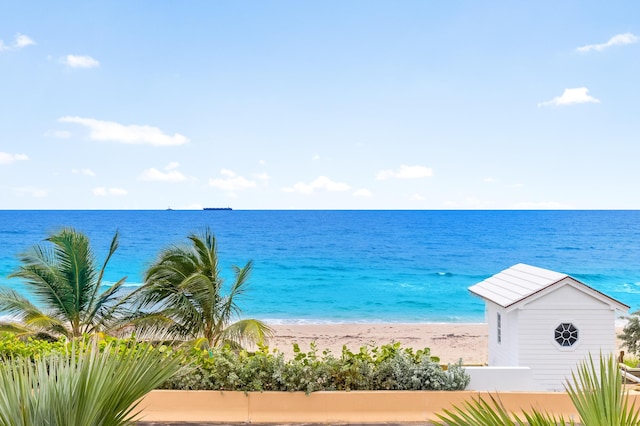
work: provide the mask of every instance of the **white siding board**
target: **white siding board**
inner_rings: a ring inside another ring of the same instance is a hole
[[[606,354],[615,352],[615,318],[612,311],[607,309],[575,311],[568,312],[562,309],[528,309],[520,311],[520,338],[519,353],[521,366],[528,366],[532,368],[534,380],[543,389],[562,390],[567,378],[571,376],[571,371],[591,353],[593,357],[598,357],[600,353]],[[553,330],[561,322],[572,322],[578,329],[578,341],[575,347],[570,350],[564,350],[559,347],[554,340]]]

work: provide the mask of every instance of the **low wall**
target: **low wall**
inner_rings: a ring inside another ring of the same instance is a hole
[[[309,395],[301,392],[261,392],[179,391],[154,390],[141,401],[141,420],[148,422],[223,422],[246,423],[326,423],[334,422],[349,423],[425,422],[436,419],[435,414],[471,398],[481,396],[488,398],[489,393],[469,391],[369,391],[337,392],[315,392]],[[563,392],[500,392],[500,399],[508,410],[518,413],[533,406],[544,411],[562,414],[566,417],[578,416],[567,394]]]
[[[527,367],[503,367],[481,366],[475,367],[471,366],[464,369],[468,373],[471,379],[469,384],[467,390],[496,392],[497,391],[523,391],[542,390],[536,385],[531,368]]]

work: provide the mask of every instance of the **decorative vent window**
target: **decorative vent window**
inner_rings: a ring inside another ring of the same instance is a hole
[[[571,323],[561,323],[555,330],[554,337],[555,335],[555,341],[562,347],[571,347],[577,342],[578,338],[578,329]]]
[[[499,313],[497,313],[497,343],[501,343],[501,314]]]

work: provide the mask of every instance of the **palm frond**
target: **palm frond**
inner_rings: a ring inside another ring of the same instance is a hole
[[[253,319],[244,319],[229,325],[224,329],[220,336],[222,340],[235,342],[241,346],[248,344],[265,344],[269,338],[273,336],[273,330],[268,325],[261,321]]]
[[[108,329],[114,320],[119,320],[119,316],[127,310],[124,307],[126,302],[125,298],[120,298],[118,292],[121,287],[125,283],[126,277],[123,278],[111,286],[102,293],[99,296],[90,306],[91,310],[84,315],[83,322],[85,325],[85,332],[90,333],[99,330]]]
[[[119,281],[104,293],[98,295],[101,280],[109,260],[118,246],[118,233],[112,240],[109,252],[102,269],[97,273],[95,259],[87,236],[71,228],[64,228],[45,239],[49,246],[36,245],[19,256],[20,266],[9,277],[21,278],[34,296],[39,306],[45,307],[47,311],[46,316],[29,303],[5,301],[5,306],[0,301],[0,311],[12,313],[34,324],[43,325],[47,320],[47,316],[52,319],[50,327],[61,330],[61,324],[68,324],[69,335],[78,336],[85,331],[102,331],[107,322],[119,314],[121,305],[116,302],[116,292],[121,286],[125,279]]]
[[[169,332],[175,334],[180,333],[186,338],[191,339],[206,338],[210,346],[227,339],[254,341],[262,341],[268,333],[268,328],[262,323],[253,327],[231,327],[224,337],[225,329],[241,311],[235,301],[244,294],[252,266],[252,261],[243,268],[234,268],[236,275],[235,280],[228,294],[223,295],[223,280],[219,274],[216,242],[213,232],[206,227],[201,234],[188,234],[189,245],[175,246],[163,250],[146,272],[144,285],[132,296],[133,306],[141,310],[161,312],[162,316],[172,320]],[[241,337],[240,333],[247,333],[246,337]]]
[[[94,306],[101,303],[96,302],[96,297],[101,286],[106,268],[111,258],[119,246],[119,233],[117,230],[111,241],[110,247],[106,257],[100,270],[94,287],[89,298],[89,306]],[[125,276],[118,281],[123,281],[127,278]]]
[[[61,315],[69,316],[73,310],[73,302],[72,293],[68,283],[61,281],[57,269],[57,262],[54,251],[40,245],[36,245],[26,252],[19,256],[20,264],[19,268],[8,276],[10,278],[22,278],[26,286],[40,303],[47,306],[51,310],[56,312]]]
[[[96,261],[90,246],[89,238],[85,235],[71,228],[64,228],[60,231],[46,239],[53,244],[58,262],[57,272],[61,275],[61,281],[68,283],[71,290],[74,304],[72,314],[77,318],[84,311],[88,308],[90,297],[94,290],[97,284],[96,277],[97,274],[95,265]]]

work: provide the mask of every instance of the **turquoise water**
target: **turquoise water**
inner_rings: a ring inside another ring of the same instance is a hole
[[[231,265],[243,265],[250,260],[255,261],[250,290],[240,304],[245,315],[277,322],[483,322],[483,302],[467,293],[468,287],[501,270],[520,262],[564,272],[636,309],[640,309],[640,211],[235,211],[0,211],[0,284],[24,291],[20,280],[5,278],[17,265],[16,254],[45,239],[48,233],[64,226],[73,226],[88,234],[101,262],[113,234],[118,230],[121,235],[121,246],[111,262],[105,278],[111,282],[127,275],[127,286],[140,286],[143,272],[162,247],[184,241],[188,233],[210,225],[217,237],[223,277],[231,278]]]

